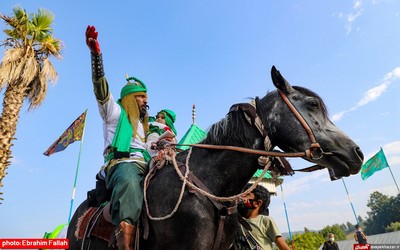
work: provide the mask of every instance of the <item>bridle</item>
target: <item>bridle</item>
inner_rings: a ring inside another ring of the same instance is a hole
[[[265,156],[288,157],[303,157],[312,160],[318,160],[327,155],[333,154],[329,152],[324,152],[320,145],[317,141],[312,130],[304,118],[292,103],[283,91],[277,90],[284,102],[295,116],[306,131],[311,142],[310,147],[303,152],[294,152],[290,153],[284,152],[268,151],[271,149],[266,145],[269,143],[265,143],[265,150],[258,150],[241,147],[233,146],[216,145],[204,144],[172,144],[175,146],[186,146],[210,149],[227,150],[237,151]],[[269,142],[268,134],[262,121],[258,113],[256,102],[250,103],[242,103],[233,105],[230,109],[229,113],[240,110],[243,111],[247,121],[259,131],[265,142]]]
[[[230,206],[220,204],[221,200],[229,201],[234,200],[241,196],[243,193],[230,197],[218,197],[214,195],[201,180],[196,177],[193,173],[189,171],[189,160],[192,150],[190,147],[186,160],[186,164],[181,166],[182,170],[178,166],[174,158],[172,158],[173,164],[180,178],[183,182],[181,190],[181,194],[173,211],[169,214],[163,217],[156,218],[151,216],[148,208],[146,190],[153,172],[156,169],[155,166],[145,178],[144,199],[148,217],[153,220],[163,220],[171,217],[177,210],[182,199],[186,184],[206,196],[218,210],[219,219],[218,220],[218,227],[213,246],[213,250],[218,249],[221,243],[222,236],[226,217],[236,212],[236,203]],[[296,117],[299,121],[306,131],[311,142],[310,147],[304,152],[296,152],[290,153],[250,149],[241,147],[203,144],[171,144],[171,146],[186,146],[211,149],[231,150],[260,155],[265,156],[290,157],[305,157],[314,160],[322,158],[324,155],[329,154],[324,152],[316,140],[313,132],[305,119],[282,91],[278,90],[278,92],[285,103]],[[258,113],[256,104],[258,99],[257,97],[254,102],[237,104],[233,105],[228,113],[242,110],[246,120],[259,131],[264,140],[264,144],[265,150],[271,150],[271,143],[264,125]],[[261,180],[271,164],[268,160],[264,167],[264,172],[253,185],[253,186],[244,192],[250,192]],[[183,176],[183,167],[187,169]],[[312,170],[318,170],[316,168]]]
[[[313,132],[304,118],[296,108],[291,102],[284,92],[280,90],[278,90],[278,92],[285,103],[296,117],[306,131],[309,137],[311,142],[310,146],[305,152],[305,157],[309,159],[316,160],[320,159],[325,155],[331,153],[325,153],[318,142],[316,140]]]

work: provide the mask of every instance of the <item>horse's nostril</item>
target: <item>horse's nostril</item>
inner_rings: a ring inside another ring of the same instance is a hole
[[[358,147],[356,147],[355,150],[355,152],[360,159],[362,162],[364,158],[364,156],[360,148]]]

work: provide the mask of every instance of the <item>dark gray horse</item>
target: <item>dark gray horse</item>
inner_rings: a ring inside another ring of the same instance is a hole
[[[321,98],[313,92],[307,89],[290,85],[282,76],[276,68],[272,67],[271,74],[273,82],[277,90],[269,93],[263,97],[254,99],[255,109],[249,108],[249,105],[239,106],[233,106],[225,118],[211,126],[206,138],[200,144],[236,146],[256,150],[271,150],[276,146],[287,152],[308,152],[303,158],[322,167],[331,169],[337,178],[359,173],[363,160],[363,155],[359,147],[330,121],[327,115],[327,110]],[[192,192],[187,188],[184,193],[178,209],[171,218],[163,220],[149,220],[149,235],[147,240],[141,240],[141,249],[193,249],[197,250],[214,249],[228,249],[233,239],[237,223],[237,215],[229,213],[216,207],[211,200],[198,192]],[[193,147],[190,156],[188,150],[177,154],[177,161],[184,163],[189,155],[188,165],[192,174],[216,196],[227,197],[239,194],[244,186],[251,178],[257,169],[259,156],[251,153],[228,150],[219,150],[197,147]],[[152,180],[147,189],[147,198],[150,212],[153,217],[161,217],[170,213],[178,201],[182,183],[173,166],[169,165],[162,168]],[[77,220],[88,207],[85,201],[76,211],[71,221],[67,236],[70,240],[70,249],[80,249],[82,241],[77,241],[73,234],[75,230]],[[91,239],[92,249],[107,249],[107,243],[99,239]],[[221,230],[218,232],[220,217],[227,214]],[[265,136],[271,141],[268,149],[264,147]],[[258,119],[261,123],[256,124]]]

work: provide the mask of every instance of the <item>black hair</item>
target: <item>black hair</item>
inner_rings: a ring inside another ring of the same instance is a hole
[[[260,208],[259,213],[268,215],[268,207],[270,204],[270,194],[268,190],[264,187],[260,185],[258,185],[253,189],[252,193],[254,194],[256,200],[260,199],[264,202],[263,203]],[[244,190],[247,190],[253,184],[249,183],[244,187]]]

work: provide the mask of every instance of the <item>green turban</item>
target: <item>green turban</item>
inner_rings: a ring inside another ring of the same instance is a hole
[[[164,114],[165,119],[166,123],[167,126],[171,128],[175,135],[177,135],[177,132],[174,126],[174,122],[176,121],[176,115],[172,110],[166,109],[164,109],[158,112],[159,115],[160,113]]]
[[[128,81],[126,85],[122,88],[120,97],[121,99],[125,96],[132,93],[141,92],[147,92],[147,88],[145,84],[140,80],[134,77],[130,77],[126,79]],[[129,81],[131,80],[134,80],[134,82]]]

